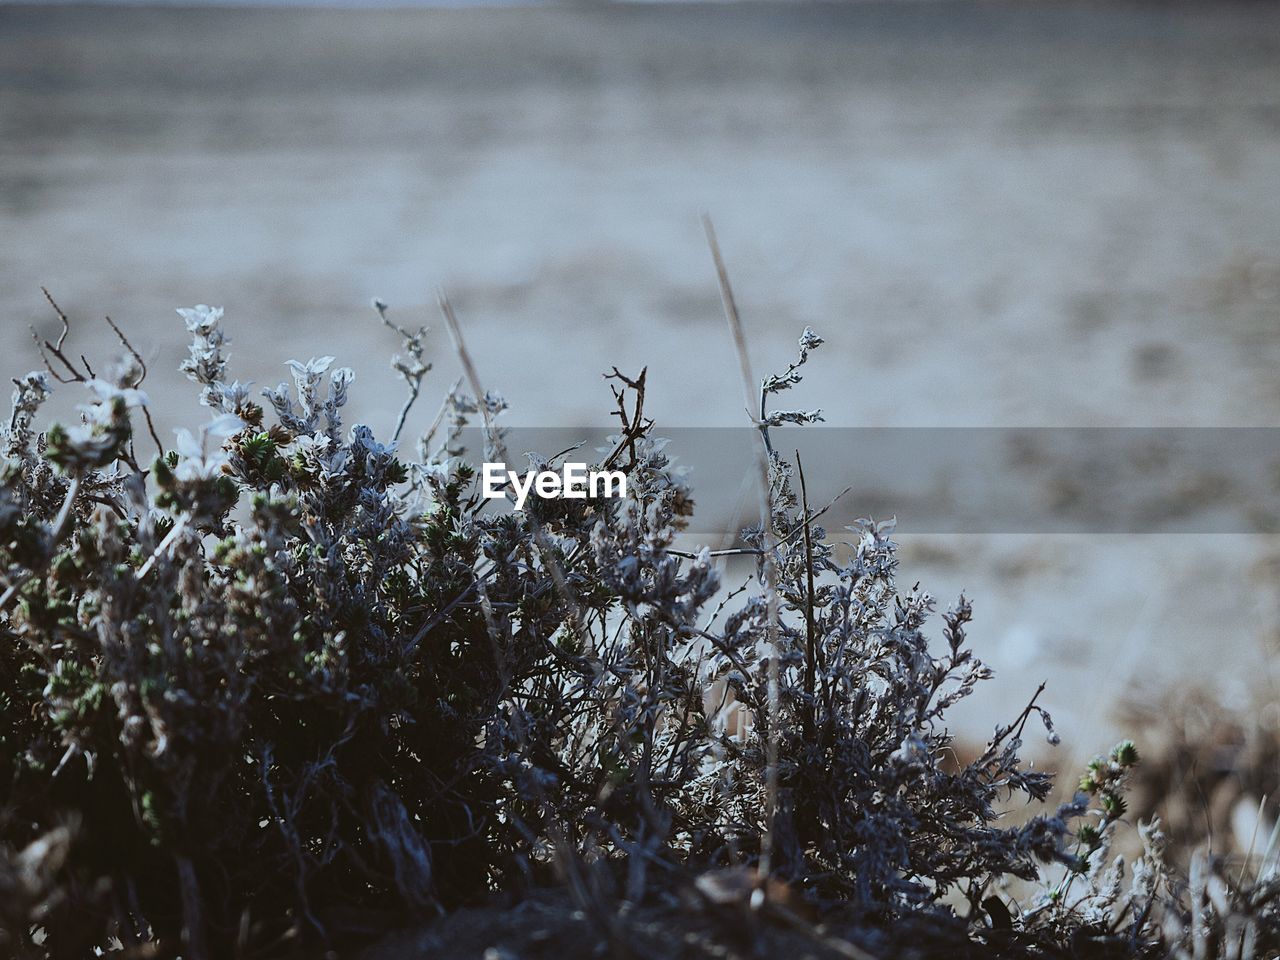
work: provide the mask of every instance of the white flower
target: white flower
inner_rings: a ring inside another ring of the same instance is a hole
[[[923,763],[929,759],[929,750],[927,745],[919,735],[909,734],[904,739],[898,749],[891,755],[891,759],[898,763],[906,765],[915,765]]]
[[[126,408],[144,407],[149,405],[149,399],[146,393],[135,388],[122,388],[104,380],[97,378],[86,381],[85,386],[96,395],[99,401],[105,403],[117,398],[123,398]]]
[[[245,422],[233,414],[222,414],[201,427],[197,435],[185,428],[176,429],[176,447],[183,460],[174,471],[179,480],[190,481],[210,478],[219,474],[223,465],[228,461],[228,455],[222,450],[220,441],[234,435],[244,429]],[[209,450],[211,440],[219,441]]]
[[[235,414],[227,413],[216,417],[202,428],[202,433],[209,437],[223,439],[233,436],[245,429],[246,423]]]
[[[302,415],[302,424],[308,432],[313,432],[318,424],[318,415],[323,405],[319,394],[318,385],[335,358],[331,356],[310,359],[305,363],[290,359],[286,364],[291,368]]]
[[[192,308],[179,308],[177,312],[182,316],[192,337],[189,347],[189,356],[181,363],[180,368],[192,380],[203,385],[200,402],[217,410],[222,408],[219,386],[223,382],[227,360],[224,348],[227,342],[225,335],[218,325],[223,315],[223,310],[202,304]]]
[[[431,461],[426,463],[410,465],[428,482],[435,482],[442,484],[448,482],[452,475],[447,458],[445,461]]]
[[[217,385],[216,396],[216,406],[220,409],[234,411],[243,407],[249,402],[249,387],[252,385],[252,381],[243,382],[236,380],[229,383],[221,383]]]
[[[310,435],[302,435],[295,438],[282,452],[299,463],[304,470],[319,477],[335,477],[346,468],[350,452],[344,447],[339,446],[329,437],[321,432]]]
[[[65,429],[68,446],[82,452],[87,459],[93,460],[103,456],[114,447],[116,439],[108,433],[95,430],[95,425],[101,422],[105,422],[104,418],[99,418],[88,423],[70,427]]]
[[[332,355],[318,358],[313,358],[304,363],[294,360],[287,361],[287,365],[292,369],[296,380],[300,383],[307,381],[316,382],[335,360]]]
[[[184,321],[189,332],[194,333],[206,334],[215,328],[222,318],[224,313],[223,308],[199,304],[192,308],[178,308],[177,311]]]

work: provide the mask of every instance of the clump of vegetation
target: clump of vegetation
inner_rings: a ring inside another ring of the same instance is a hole
[[[141,360],[121,335],[125,360],[100,376],[63,351],[63,338],[46,345],[47,371],[16,379],[12,415],[0,440],[0,941],[9,956],[83,957],[98,949],[133,956],[210,957],[308,955],[487,900],[561,885],[604,945],[625,953],[630,919],[656,898],[694,891],[689,909],[728,919],[718,935],[748,952],[761,925],[784,923],[845,956],[928,941],[946,952],[1059,957],[1091,945],[1125,955],[1251,956],[1280,943],[1271,873],[1233,884],[1207,859],[1186,887],[1165,868],[1158,823],[1141,828],[1146,848],[1127,893],[1106,851],[1124,815],[1124,781],[1138,757],[1129,743],[1093,765],[1073,800],[1016,824],[1000,815],[1012,796],[1043,802],[1052,780],[1018,758],[1030,722],[1050,723],[1034,698],[970,763],[956,763],[944,714],[991,674],[965,644],[971,605],[962,597],[941,615],[941,649],[926,639],[934,599],[897,586],[892,523],[861,521],[838,552],[808,500],[802,466],[775,451],[771,430],[820,418],[816,411],[768,412],[769,400],[800,383],[802,366],[823,341],[806,329],[796,362],[760,384],[762,516],[735,550],[756,557],[758,575],[738,590],[723,590],[712,552],[676,549],[694,503],[644,412],[645,378],[611,374],[621,429],[597,465],[626,472],[625,499],[530,500],[522,512],[496,510],[480,497],[460,431],[478,418],[490,459],[505,460],[499,396],[483,390],[446,303],[471,390],[455,385],[412,454],[396,443],[426,376],[422,334],[393,325],[405,344],[393,363],[411,390],[390,443],[342,420],[353,375],[327,357],[289,364],[293,380],[258,396],[230,376],[221,309],[180,310],[192,342],[183,370],[198,387],[210,419],[163,445],[150,427]],[[36,427],[54,379],[86,395],[80,424]],[[1008,890],[1013,879],[1030,885],[1025,908]]]

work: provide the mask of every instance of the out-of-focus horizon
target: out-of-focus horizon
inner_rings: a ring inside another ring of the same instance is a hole
[[[353,418],[387,429],[402,394],[385,361],[396,345],[367,306],[378,295],[402,324],[429,323],[436,367],[416,416],[422,427],[458,370],[433,304],[437,286],[449,288],[486,383],[510,398],[512,423],[545,426],[607,422],[610,400],[601,372],[649,366],[649,412],[671,427],[740,425],[741,391],[697,214],[714,215],[760,373],[786,364],[806,323],[828,338],[793,399],[839,427],[1280,426],[1280,8],[1250,4],[1129,5],[950,3],[492,6],[405,10],[0,6],[0,354],[9,377],[39,364],[26,328],[54,331],[42,285],[77,319],[77,348],[96,358],[116,350],[100,316],[119,320],[154,368],[148,385],[163,433],[201,415],[177,369],[186,340],[173,308],[201,301],[226,306],[236,376],[270,386],[286,376],[282,361],[325,353],[358,370]],[[1043,678],[1065,737],[1083,753],[1125,728],[1116,706],[1192,686],[1231,702],[1276,698],[1270,664],[1280,633],[1280,543],[1271,535],[905,536],[904,570],[946,603],[963,587],[975,600],[977,650],[997,668],[996,695],[967,715],[976,736]],[[1189,501],[1214,477],[1187,475]]]

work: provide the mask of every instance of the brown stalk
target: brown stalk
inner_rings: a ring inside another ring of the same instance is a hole
[[[779,606],[775,560],[776,536],[773,529],[769,479],[770,457],[765,425],[757,421],[757,457],[759,506],[764,548],[762,564],[767,607],[767,638],[769,653],[767,700],[765,830],[762,840],[756,892],[752,905],[763,903],[764,885],[769,877],[774,845],[774,819],[777,803],[779,779],[778,773],[780,708],[779,647]],[[717,274],[723,307],[738,356],[747,410],[751,410],[755,398],[756,382],[751,369],[745,335],[727,272],[710,216],[703,214],[703,225]]]
[[[798,448],[795,453],[801,492],[803,523],[802,527],[806,562],[807,586],[805,611],[806,627],[806,662],[804,678],[804,690],[806,697],[806,737],[812,739],[816,717],[815,694],[817,666],[816,637],[814,606],[815,584],[811,530],[811,520],[808,503],[806,481]]]

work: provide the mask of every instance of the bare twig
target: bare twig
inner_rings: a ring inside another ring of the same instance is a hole
[[[759,424],[757,454],[760,518],[764,548],[762,563],[768,615],[767,638],[769,650],[767,711],[765,829],[762,839],[755,904],[763,902],[764,883],[770,874],[774,839],[774,818],[777,804],[780,718],[779,667],[780,654],[779,635],[779,608],[775,559],[776,539],[773,528],[770,495],[770,454],[763,424]],[[747,409],[752,407],[756,383],[751,368],[744,332],[726,269],[710,217],[703,214],[703,225],[718,277],[723,308],[738,355]]]
[[[618,441],[602,463],[602,469],[610,469],[614,464],[625,448],[631,458],[627,468],[635,465],[636,457],[635,443],[653,426],[653,420],[644,418],[643,412],[645,399],[647,367],[643,369],[635,380],[622,374],[615,365],[611,374],[606,374],[605,379],[618,379],[623,383],[624,389],[620,390],[610,385],[618,408],[614,412],[621,422],[622,432]],[[625,388],[633,390],[634,402],[633,409],[629,415],[626,406],[625,397]]]
[[[764,552],[760,549],[749,547],[737,547],[709,551],[708,556],[712,558],[732,556],[759,556]],[[812,523],[823,516],[845,495],[851,490],[851,486],[847,486],[821,509],[808,516],[807,523]],[[797,526],[787,536],[777,540],[776,547],[781,547],[786,545],[802,532],[801,527]],[[696,559],[699,555],[692,552],[669,548],[666,553],[688,559]]]
[[[488,402],[476,368],[466,347],[461,330],[450,302],[445,294],[441,291],[439,303],[462,366],[482,411],[489,448],[502,462],[506,462],[505,444],[493,424]],[[586,636],[581,612],[571,592],[563,569],[542,526],[533,513],[528,512],[530,527],[538,552],[551,575],[557,589],[568,610],[571,622],[579,636]]]
[[[131,385],[132,389],[138,389],[145,380],[148,373],[148,368],[142,356],[133,346],[119,327],[110,317],[106,316],[105,321],[115,333],[120,342],[140,366],[140,373]],[[143,405],[142,410],[151,437],[157,448],[159,456],[163,457],[165,452],[163,445],[159,439],[148,407]]]
[[[812,541],[806,482],[799,450],[795,454],[801,492],[803,521],[802,525],[806,564],[807,584],[805,612],[806,626],[806,661],[804,679],[804,691],[807,699],[805,715],[808,735],[812,735],[816,713],[814,701],[817,668],[816,637],[814,604],[815,584]]]
[[[500,461],[506,462],[505,444],[493,425],[491,412],[476,369],[465,343],[451,303],[442,290],[439,295],[439,305],[462,366],[481,411],[489,446]]]
[[[54,378],[62,383],[82,382],[92,378],[92,372],[86,363],[87,375],[78,369],[72,360],[68,359],[62,349],[70,329],[68,316],[55,301],[47,289],[42,287],[42,292],[60,320],[62,327],[56,341],[41,340],[32,328],[32,337],[36,343],[45,367]],[[66,375],[61,374],[55,370],[49,359],[50,354],[66,369]]]
[[[0,610],[1,612],[8,603],[27,582],[34,575],[29,570],[20,575],[0,597]]]
[[[153,552],[139,569],[136,578],[139,582],[144,579],[159,559],[176,540],[186,527],[186,517],[178,518],[170,530],[157,546]]]
[[[392,321],[388,315],[388,305],[380,300],[374,300],[373,305],[383,324],[401,336],[405,350],[409,355],[409,362],[399,355],[394,359],[393,366],[407,385],[408,395],[399,413],[396,426],[392,438],[392,442],[398,441],[407,419],[409,413],[420,395],[422,382],[431,365],[422,360],[423,353],[422,340],[427,331],[427,327],[421,327],[414,333]]]
[[[422,435],[419,441],[419,449],[424,460],[428,459],[430,445],[440,427],[443,423],[457,392],[460,388],[464,378],[459,378],[453,384],[440,405],[432,423]]]

